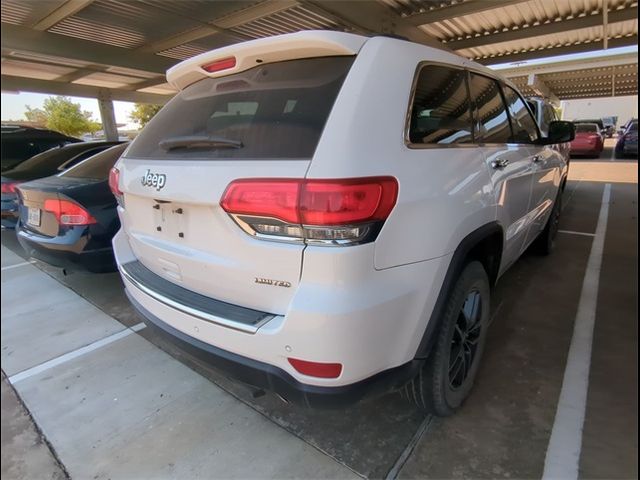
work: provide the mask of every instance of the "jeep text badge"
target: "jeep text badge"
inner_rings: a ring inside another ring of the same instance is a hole
[[[164,187],[166,183],[166,174],[161,174],[151,173],[149,168],[142,177],[141,182],[143,186],[148,186],[155,187],[158,191]]]

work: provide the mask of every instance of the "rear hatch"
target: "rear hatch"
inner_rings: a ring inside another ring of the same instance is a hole
[[[355,57],[342,55],[327,57],[296,59],[264,64],[227,76],[206,78],[187,87],[159,112],[135,140],[118,165],[124,198],[123,224],[134,254],[144,266],[167,280],[190,290],[218,300],[275,314],[284,314],[299,283],[304,245],[261,240],[244,232],[220,206],[220,201],[228,185],[234,180],[242,178],[304,178],[335,99]]]

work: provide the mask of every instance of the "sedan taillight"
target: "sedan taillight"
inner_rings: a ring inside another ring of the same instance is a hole
[[[1,184],[1,193],[6,194],[14,194],[16,193],[16,189],[19,183],[20,182],[6,182]]]
[[[232,182],[227,188],[220,202],[223,209],[248,233],[270,239],[339,245],[362,243],[373,240],[396,203],[398,191],[398,181],[392,177],[370,177],[353,179],[309,179],[243,179]]]
[[[88,225],[97,223],[96,219],[92,216],[83,208],[79,205],[73,202],[67,200],[51,199],[47,199],[44,203],[44,210],[54,214],[59,225],[68,226],[75,226]]]

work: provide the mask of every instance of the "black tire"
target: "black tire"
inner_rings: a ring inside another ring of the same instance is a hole
[[[537,253],[543,255],[548,255],[552,253],[555,245],[555,240],[558,230],[560,217],[562,209],[562,189],[559,190],[550,215],[545,227],[533,243],[531,248]]]
[[[402,395],[414,403],[426,413],[442,416],[450,416],[458,410],[470,393],[477,373],[485,343],[489,318],[490,300],[490,285],[486,271],[480,262],[474,261],[466,265],[449,295],[435,344],[428,359],[419,373],[410,383],[405,386]],[[474,304],[478,311],[473,315],[474,309]]]

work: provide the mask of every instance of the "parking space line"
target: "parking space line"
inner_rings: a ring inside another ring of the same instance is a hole
[[[98,349],[128,336],[133,333],[137,332],[146,327],[145,323],[139,323],[95,342],[47,361],[43,363],[13,375],[9,377],[9,381],[14,384],[74,359]]]
[[[596,234],[594,233],[581,232],[568,230],[558,230],[558,233],[570,234],[574,235],[578,235],[591,237],[595,237]]]
[[[542,479],[578,479],[579,465],[582,442],[582,433],[586,409],[593,335],[597,305],[600,273],[608,218],[611,184],[606,184],[603,192],[601,208],[584,278],[561,390],[553,426],[546,454]]]
[[[31,265],[35,262],[31,261],[26,261],[28,262],[22,262],[17,264],[1,267],[0,271],[4,271],[20,267],[28,265]]]

